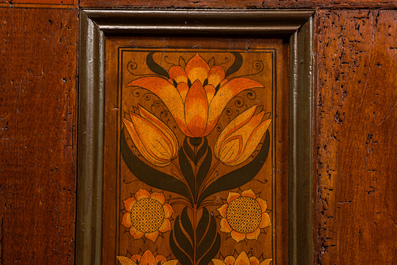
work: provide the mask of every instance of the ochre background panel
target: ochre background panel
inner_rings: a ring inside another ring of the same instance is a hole
[[[315,164],[317,168],[315,180],[317,187],[316,203],[318,224],[318,238],[316,251],[318,264],[396,264],[397,260],[397,190],[396,165],[397,149],[397,31],[397,11],[364,10],[358,11],[323,11],[318,12],[316,115],[316,153]]]
[[[0,30],[0,141],[0,264],[74,264],[75,213],[76,169],[76,81],[78,21],[78,10],[22,9],[4,9],[0,10]]]
[[[177,8],[181,7],[240,8],[315,8],[316,67],[315,106],[314,186],[315,232],[315,264],[393,264],[397,262],[396,228],[397,218],[396,164],[397,96],[396,88],[397,80],[397,10],[379,10],[397,8],[397,1],[244,1],[176,0],[172,1],[82,0],[81,7],[160,7]],[[38,5],[22,9],[0,8],[0,151],[0,264],[74,264],[76,165],[76,131],[77,101],[76,78],[78,30],[78,10],[37,9]],[[3,0],[3,6],[14,6]]]

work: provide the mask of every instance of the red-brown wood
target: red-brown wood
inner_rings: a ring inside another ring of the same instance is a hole
[[[87,7],[139,7],[162,8],[240,8],[244,9],[271,8],[300,8],[298,9],[307,8],[313,9],[322,8],[347,8],[351,9],[358,8],[388,8],[397,7],[397,2],[393,0],[377,1],[379,0],[264,0],[250,0],[246,1],[242,0],[217,1],[211,0],[131,0],[80,0],[80,6],[84,8]]]
[[[319,8],[316,17],[316,90],[315,171],[314,180],[316,191],[314,202],[316,221],[315,231],[316,259],[315,264],[394,264],[397,260],[397,227],[396,177],[397,167],[394,162],[397,155],[397,113],[396,109],[397,101],[397,11],[373,9],[397,7],[397,1],[347,1],[315,1],[265,1],[155,0],[148,1],[82,0],[81,7],[113,7],[264,8]],[[78,30],[78,10],[18,9],[0,8],[0,70],[0,264],[74,264],[75,185],[76,145],[76,74]],[[369,8],[373,10],[330,10],[342,9]],[[13,6],[12,2],[3,1],[0,5]]]
[[[0,264],[74,264],[75,212],[76,202],[75,197],[76,135],[76,63],[78,28],[78,10],[22,9],[0,9],[0,70],[0,184]]]
[[[317,150],[315,162],[317,169],[315,180],[317,184],[317,194],[316,198],[318,242],[316,248],[317,264],[395,264],[397,260],[397,180],[396,176],[397,168],[396,160],[397,154],[397,88],[397,11],[366,10],[358,11],[323,11],[318,12],[317,62],[316,121]]]

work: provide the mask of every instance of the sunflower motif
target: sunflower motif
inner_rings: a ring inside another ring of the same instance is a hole
[[[140,254],[136,254],[129,258],[122,256],[116,256],[119,261],[121,265],[137,265],[141,264],[142,265],[176,265],[178,261],[179,260],[171,260],[167,261],[166,257],[162,255],[153,256],[155,255],[149,250],[148,250],[141,256]]]
[[[271,226],[270,216],[266,212],[267,206],[267,202],[261,198],[257,198],[254,192],[250,189],[242,192],[241,194],[233,192],[229,192],[227,203],[218,208],[218,211],[222,217],[220,224],[222,232],[229,233],[234,240],[238,242],[245,239],[253,239],[257,240],[260,233],[260,229]]]
[[[269,265],[272,261],[272,259],[267,259],[261,262],[260,263],[259,259],[253,256],[249,258],[245,251],[244,251],[239,254],[237,258],[236,258],[232,256],[227,256],[223,261],[219,259],[212,259],[214,265]]]
[[[138,239],[144,236],[154,242],[157,238],[160,232],[166,232],[171,230],[171,225],[169,219],[174,212],[171,206],[165,202],[164,194],[156,192],[150,193],[145,189],[141,189],[133,196],[124,201],[124,205],[127,212],[123,215],[121,224],[129,229],[131,235],[136,239]]]

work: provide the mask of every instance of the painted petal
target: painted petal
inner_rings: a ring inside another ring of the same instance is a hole
[[[125,127],[136,147],[139,151],[145,158],[146,159],[151,162],[155,162],[152,158],[147,151],[140,138],[136,131],[135,127],[133,123],[125,119],[123,119],[123,124],[124,122]]]
[[[137,193],[135,194],[135,198],[138,200],[145,198],[149,198],[150,197],[150,193],[145,189],[139,189]]]
[[[126,211],[131,212],[131,210],[136,201],[136,199],[132,197],[129,198],[124,201],[123,200],[124,206]]]
[[[241,193],[241,196],[248,197],[252,197],[250,198],[256,199],[256,196],[254,192],[250,189],[249,189],[247,190],[246,190]]]
[[[251,233],[246,234],[247,239],[252,239],[257,240],[260,234],[260,229],[259,227]]]
[[[172,260],[164,262],[162,265],[177,265],[178,264],[178,260],[174,259],[176,260]]]
[[[260,265],[270,265],[270,264],[272,261],[271,257],[270,259],[267,259],[260,263]]]
[[[157,261],[156,265],[159,261],[160,262],[162,263],[167,261],[165,257],[166,256],[161,255],[157,255],[156,258],[156,263]]]
[[[166,203],[165,202],[165,198],[163,194],[158,192],[153,192],[150,196],[150,198],[154,199],[161,203],[162,204]]]
[[[135,265],[137,264],[130,259],[126,257],[120,256],[115,257],[117,258],[121,265]]]
[[[233,192],[229,192],[227,199],[227,203],[229,203],[235,199],[241,196],[239,193]]]
[[[213,98],[210,105],[209,112],[208,124],[212,125],[215,121],[214,127],[218,120],[223,110],[229,101],[235,96],[242,91],[247,89],[251,89],[257,87],[263,87],[263,85],[255,81],[248,78],[235,78],[230,80],[225,84],[221,86],[217,93]]]
[[[240,241],[245,239],[245,234],[240,233],[234,230],[232,231],[231,232],[231,236],[236,242],[240,242]]]
[[[139,254],[134,254],[133,256],[132,254],[131,260],[137,263],[138,262],[141,260],[142,256]]]
[[[245,251],[242,251],[237,258],[234,264],[237,265],[250,265],[250,262],[248,257]]]
[[[203,84],[205,80],[208,76],[208,72],[210,71],[210,67],[208,65],[201,57],[197,52],[196,55],[189,60],[186,65],[185,70],[189,78],[192,83],[198,80]]]
[[[122,220],[121,224],[126,227],[128,227],[126,228],[132,227],[131,216],[131,214],[129,213],[125,213],[122,218]]]
[[[261,221],[259,225],[260,228],[263,228],[271,226],[271,222],[270,217],[268,213],[263,213],[262,216]]]
[[[221,216],[225,218],[226,216],[226,214],[228,206],[229,205],[225,204],[223,205],[219,208],[217,209]]]
[[[207,96],[207,101],[210,102],[211,102],[212,99],[215,94],[215,87],[212,85],[206,85],[204,88],[205,91]]]
[[[249,139],[252,135],[255,130],[261,123],[262,117],[263,119],[264,111],[260,113],[252,116],[250,120],[248,120],[248,122],[244,124],[239,128],[228,134],[226,140],[233,137],[240,136],[242,140],[242,148],[245,150]]]
[[[216,265],[226,265],[226,263],[221,260],[217,259],[212,259],[213,264]]]
[[[215,153],[214,151],[214,154],[219,160],[227,165],[232,162],[239,158],[242,152],[243,148],[243,144],[242,137],[240,136],[236,136],[232,138],[227,138],[220,147],[219,151],[219,155],[217,148]]]
[[[177,89],[180,94],[181,97],[183,102],[185,101],[187,93],[188,93],[189,89],[188,85],[185,83],[180,83],[177,85]]]
[[[145,233],[145,237],[150,240],[154,243],[157,238],[159,234],[159,231],[156,231],[152,233]]]
[[[233,265],[236,259],[232,256],[227,256],[225,259],[225,263],[228,265]]]
[[[133,113],[131,113],[131,117],[134,128],[143,146],[142,151],[138,145],[137,147],[141,153],[147,160],[156,165],[164,166],[169,164],[173,154],[172,148],[173,144],[170,143],[170,139],[154,124],[151,121]]]
[[[178,141],[175,135],[171,129],[164,123],[154,115],[139,105],[138,106],[140,113],[140,115],[148,120],[156,126],[156,127],[167,137],[163,140],[166,141],[169,146],[164,148],[169,149],[170,149],[170,155],[172,158],[176,157],[178,150]]]
[[[195,81],[192,85],[186,97],[185,106],[185,116],[186,124],[190,133],[191,133],[193,137],[201,137],[205,130],[207,125],[208,111],[208,103],[205,91],[199,81]]]
[[[128,84],[127,86],[137,86],[142,87],[150,91],[158,96],[164,103],[167,107],[178,124],[184,120],[184,106],[183,101],[178,91],[171,83],[166,80],[162,78],[154,77],[146,77],[144,78],[140,78]]]
[[[259,265],[260,262],[259,262],[258,258],[257,258],[253,256],[249,258],[250,264],[251,265]]]
[[[174,212],[174,211],[171,205],[166,203],[163,206],[164,211],[165,215],[165,218],[170,218],[171,216]]]
[[[147,146],[142,142],[141,138],[138,134],[133,123],[125,119],[123,119],[124,124],[130,136],[136,147],[146,160],[153,164],[158,164],[159,162],[164,163],[163,167],[164,166],[170,163],[170,161],[164,160],[155,159],[152,152],[151,154],[148,149],[147,151]],[[134,114],[135,117],[141,117]],[[144,119],[142,118],[135,118],[138,119]]]
[[[220,224],[220,231],[227,233],[232,232],[232,229],[228,223],[226,218],[222,218]]]
[[[225,73],[223,68],[219,66],[213,66],[210,70],[208,74],[208,84],[210,84],[214,86],[215,88],[219,83],[220,85],[221,81],[225,79]]]
[[[173,66],[169,69],[168,73],[170,78],[173,79],[178,83],[187,83],[187,79],[188,79],[187,75],[185,71],[182,67],[178,66]]]
[[[142,256],[142,257],[139,263],[141,264],[150,265],[157,265],[156,259],[155,258],[153,254],[150,250],[147,250]]]
[[[271,121],[272,120],[267,120],[262,123],[254,130],[249,138],[241,156],[239,159],[228,165],[230,166],[234,166],[244,162],[249,158],[258,146],[259,143],[263,137],[266,132],[267,128],[268,128]]]
[[[132,226],[129,231],[130,231],[130,234],[135,238],[133,239],[138,239],[142,237],[144,234],[144,233],[139,231],[134,228],[134,226]]]
[[[164,219],[163,223],[162,224],[158,230],[161,232],[166,232],[171,230],[171,224],[169,220],[170,219]]]
[[[262,211],[262,213],[266,211],[267,207],[267,201],[266,201],[261,198],[256,198],[256,199],[260,206]]]
[[[254,106],[246,110],[239,115],[230,122],[224,129],[218,137],[215,144],[214,149],[215,150],[219,150],[224,140],[247,123],[249,122],[256,110],[257,106],[258,105],[254,105]]]

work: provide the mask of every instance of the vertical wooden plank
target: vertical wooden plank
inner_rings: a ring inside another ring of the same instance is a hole
[[[0,140],[0,221],[1,227],[0,264],[74,264],[75,205],[76,127],[76,67],[78,16],[77,10],[0,9],[1,22],[0,27]]]
[[[384,10],[330,11],[323,10],[318,13],[317,72],[317,166],[317,225],[318,233],[317,264],[394,264],[397,259],[397,190],[396,165],[397,149],[397,88],[397,12]]]

